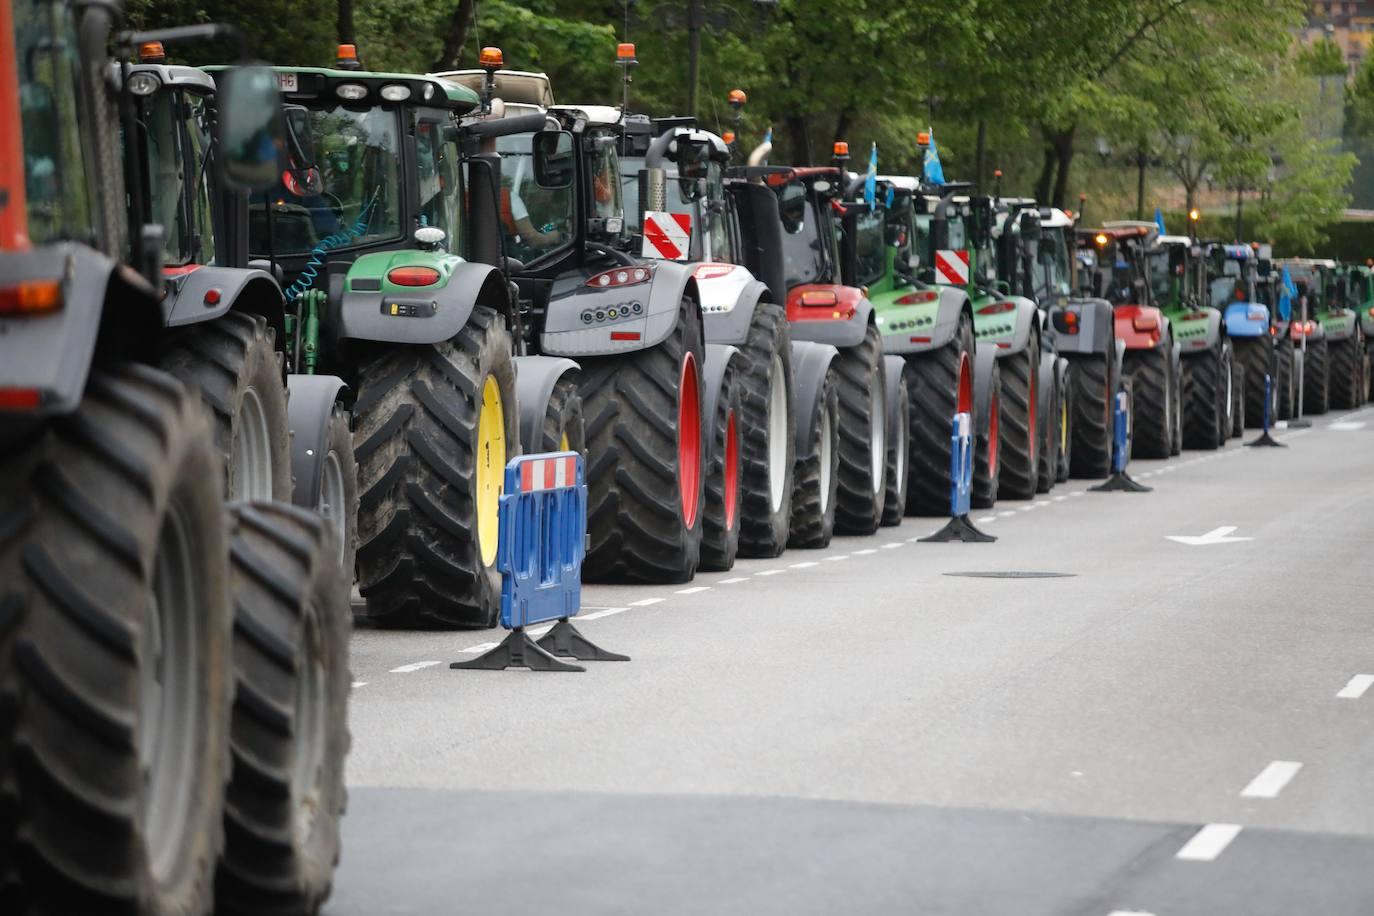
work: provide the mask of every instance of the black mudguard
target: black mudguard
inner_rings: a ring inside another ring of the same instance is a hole
[[[291,433],[291,469],[294,482],[292,496],[293,503],[304,508],[315,509],[314,498],[319,489],[323,463],[327,450],[328,428],[334,406],[347,385],[337,376],[292,374],[287,376],[288,392],[288,420]]]
[[[49,314],[0,319],[0,388],[38,390],[39,408],[24,411],[25,415],[40,416],[69,413],[76,408],[82,397],[99,338],[117,355],[151,357],[162,321],[156,292],[134,271],[81,244],[62,243],[21,252],[0,252],[0,286],[12,286],[25,281],[62,280],[62,306]],[[116,309],[108,323],[103,321],[107,303]]]
[[[489,305],[510,318],[510,294],[502,273],[488,264],[465,262],[455,268],[446,286],[431,289],[417,288],[413,293],[399,294],[345,290],[343,272],[330,270],[329,314],[325,319],[327,329],[337,329],[330,335],[337,338],[404,344],[434,344],[454,338],[467,323],[475,306],[480,303]],[[390,314],[393,303],[398,305],[399,315]]]
[[[838,350],[832,345],[793,340],[791,344],[796,397],[796,459],[801,460],[812,456],[812,445],[810,433],[819,421],[819,400],[824,381],[833,361],[838,358]]]
[[[702,384],[704,396],[704,401],[702,421],[704,441],[708,443],[714,443],[717,406],[724,387],[724,382],[732,361],[737,358],[739,351],[735,346],[719,344],[706,344]]]
[[[233,309],[263,315],[273,329],[278,348],[285,346],[284,301],[282,290],[271,274],[263,270],[205,266],[194,270],[180,278],[165,281],[166,297],[162,302],[164,322],[169,327],[178,327],[217,319]],[[217,291],[216,302],[209,305],[206,298],[212,290]]]
[[[566,358],[546,356],[519,356],[514,359],[516,370],[516,392],[520,438],[520,449],[514,454],[525,454],[527,445],[539,439],[549,400],[559,379],[568,373],[576,371],[580,368],[576,362]]]

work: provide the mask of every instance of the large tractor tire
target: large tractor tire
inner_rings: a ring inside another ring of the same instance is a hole
[[[1095,355],[1072,359],[1070,367],[1070,475],[1076,478],[1104,478],[1111,474],[1113,439],[1113,384],[1110,355]]]
[[[998,360],[1001,371],[1001,425],[1002,447],[1000,458],[1000,474],[996,495],[1000,499],[1022,500],[1033,499],[1037,490],[1041,447],[1038,411],[1039,363],[1039,340],[1033,333],[1025,350]]]
[[[770,302],[760,302],[756,307],[749,333],[737,359],[744,360],[740,379],[743,391],[741,458],[742,489],[740,553],[747,557],[775,557],[784,551],[789,540],[795,454],[795,399],[789,327],[784,307]]]
[[[455,340],[432,345],[388,346],[364,360],[359,370],[354,440],[362,493],[359,507],[357,564],[361,594],[367,600],[366,619],[375,625],[394,628],[490,627],[496,624],[500,606],[501,575],[496,567],[499,501],[507,459],[519,453],[519,439],[511,338],[501,315],[480,305]]]
[[[216,320],[188,326],[172,334],[171,347],[160,360],[161,366],[199,394],[213,414],[213,437],[225,463],[226,497],[230,500],[273,500],[287,502],[291,500],[290,429],[287,407],[287,394],[272,331],[262,316],[231,311]]]
[[[566,374],[558,379],[546,405],[544,420],[539,432],[537,441],[525,444],[524,453],[547,453],[561,451],[573,451],[583,456],[585,465],[587,450],[585,421],[582,399],[575,379]]]
[[[1237,438],[1243,436],[1246,425],[1246,413],[1245,390],[1247,382],[1247,371],[1246,367],[1235,362],[1235,355],[1233,351],[1231,395],[1230,427],[1227,433],[1228,438]]]
[[[887,393],[896,403],[888,410],[896,419],[896,431],[887,444],[884,505],[881,523],[883,527],[894,527],[900,525],[906,511],[909,480],[907,463],[909,455],[910,425],[910,394],[904,370],[896,390]]]
[[[1290,338],[1286,334],[1277,340],[1274,378],[1275,400],[1277,412],[1276,419],[1288,420],[1296,415],[1296,394],[1295,349]]]
[[[697,570],[702,533],[705,451],[702,423],[704,346],[699,311],[694,301],[683,299],[674,329],[663,344],[621,356],[583,360],[579,383],[586,415],[589,461],[587,477],[589,547],[583,567],[584,578],[593,581],[628,581],[678,583],[690,580]]]
[[[1269,393],[1269,416],[1271,423],[1277,420],[1277,379],[1272,376],[1274,357],[1274,341],[1270,335],[1257,337],[1233,339],[1234,355],[1237,365],[1244,368],[1243,400],[1244,404],[1243,414],[1245,425],[1252,428],[1262,428],[1264,420],[1266,393],[1266,375],[1270,378]]]
[[[1302,386],[1302,408],[1304,414],[1319,415],[1327,412],[1330,405],[1330,366],[1327,340],[1323,338],[1315,341],[1309,341],[1304,359]]]
[[[328,896],[340,849],[340,822],[345,804],[344,761],[350,743],[347,721],[351,619],[347,583],[338,571],[334,533],[316,515],[294,506],[251,502],[234,508],[231,526],[231,585],[234,598],[234,663],[237,685],[231,730],[232,774],[226,795],[224,818],[225,844],[216,879],[216,914],[314,914]]]
[[[1222,445],[1229,434],[1231,393],[1231,350],[1223,344],[1203,352],[1188,356],[1183,362],[1184,428],[1183,432],[1184,446],[1189,449],[1214,450]],[[1139,398],[1141,389],[1138,383],[1135,389]],[[1138,433],[1144,434],[1143,424],[1138,429]]]
[[[0,452],[0,468],[8,483],[0,497],[0,833],[7,878],[18,880],[18,897],[6,897],[7,912],[44,916],[87,914],[178,916],[211,911],[214,863],[220,851],[223,790],[230,773],[231,621],[223,496],[223,464],[200,400],[169,375],[140,365],[93,372],[80,408]]]
[[[1037,468],[1036,492],[1040,494],[1049,493],[1055,482],[1060,459],[1059,423],[1061,418],[1061,405],[1064,394],[1057,375],[1052,372],[1054,382],[1049,401],[1050,409],[1049,416],[1039,416],[1040,453]]]
[[[726,372],[717,400],[712,441],[708,443],[703,526],[700,560],[700,569],[710,571],[727,571],[733,568],[740,548],[742,483],[741,476],[741,447],[743,435],[743,385],[739,374],[732,365]]]
[[[1361,406],[1366,383],[1364,376],[1364,344],[1358,333],[1344,340],[1328,342],[1328,349],[1330,360],[1330,408],[1345,410]]]
[[[1173,410],[1175,403],[1172,375],[1169,364],[1169,354],[1162,348],[1127,351],[1123,363],[1123,375],[1132,380],[1133,402],[1133,425],[1132,458],[1167,459],[1171,454],[1174,425]]]
[[[974,443],[974,457],[970,501],[971,507],[985,509],[994,506],[999,489],[1004,439],[1002,422],[1004,409],[1001,360],[997,360],[992,369],[988,407],[989,415],[987,424],[980,424]]]
[[[1181,454],[1183,447],[1183,399],[1182,394],[1183,386],[1182,381],[1183,373],[1181,356],[1175,355],[1171,363],[1172,369],[1169,381],[1172,393],[1172,406],[1171,415],[1172,431],[1170,441],[1170,456],[1177,456]]]
[[[838,481],[840,411],[833,369],[826,376],[819,394],[819,419],[811,433],[810,456],[797,459],[792,497],[792,516],[788,547],[817,549],[829,546],[834,531]]]
[[[838,494],[836,508],[835,529],[837,533],[851,535],[870,535],[877,531],[881,523],[885,495],[884,478],[886,463],[886,396],[882,367],[881,335],[875,325],[869,325],[861,344],[840,350],[835,369],[840,408],[840,440]]]
[[[974,355],[974,331],[971,317],[963,314],[955,337],[939,350],[907,358],[906,382],[911,395],[909,474],[907,513],[913,515],[946,516],[950,513],[952,424],[957,405],[961,367],[971,374]]]

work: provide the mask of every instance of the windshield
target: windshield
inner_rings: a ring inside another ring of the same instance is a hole
[[[1211,277],[1209,282],[1210,304],[1217,307],[1223,307],[1233,302],[1242,302],[1247,300],[1242,274],[1242,265],[1237,261],[1228,259],[1222,263],[1222,273]]]
[[[876,282],[887,273],[887,248],[885,244],[885,224],[883,212],[879,210],[862,212],[855,218],[855,236],[854,240],[857,274],[851,285],[858,286],[867,286]]]
[[[327,110],[311,110],[308,115],[318,167],[305,171],[294,168],[284,171],[275,188],[265,194],[254,194],[250,215],[250,247],[254,253],[267,253],[270,248],[276,255],[307,254],[327,239],[336,240],[331,249],[364,245],[400,237],[399,111],[380,108],[353,110],[338,107]],[[269,199],[272,205],[270,227],[266,203]]]
[[[208,167],[211,137],[207,102],[203,97],[165,89],[148,99],[140,113],[151,221],[163,227],[165,263],[173,266],[191,263],[208,264],[214,261],[214,241]]]
[[[572,238],[575,213],[574,187],[544,188],[535,180],[533,160],[533,132],[497,138],[497,150],[502,157],[501,176],[501,220],[508,255],[527,263],[561,247]]]
[[[1171,248],[1166,247],[1152,252],[1148,257],[1150,285],[1155,301],[1162,303],[1170,303],[1176,300],[1176,293],[1179,279],[1178,275],[1181,265],[1176,257],[1172,259],[1175,263],[1171,265]]]
[[[1068,241],[1063,230],[1054,228],[1043,229],[1038,256],[1038,268],[1035,283],[1035,296],[1042,302],[1056,295],[1064,296],[1070,294],[1070,253]]]
[[[833,226],[818,226],[816,209],[811,200],[807,187],[799,182],[792,182],[779,189],[779,208],[783,231],[784,276],[786,285],[789,289],[800,285],[830,282],[829,266],[832,255],[827,249],[833,236]]]

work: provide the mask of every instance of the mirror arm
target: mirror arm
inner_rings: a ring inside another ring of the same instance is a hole
[[[239,60],[249,59],[251,49],[246,34],[235,25],[224,23],[208,23],[186,26],[181,26],[137,32],[125,32],[116,38],[117,47],[130,54],[140,45],[147,42],[161,42],[165,44],[224,40],[234,44]]]

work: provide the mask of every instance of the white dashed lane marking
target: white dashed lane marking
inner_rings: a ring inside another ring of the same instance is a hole
[[[407,664],[390,669],[390,673],[410,673],[441,664],[439,660],[428,660]]]
[[[1241,792],[1241,797],[1269,799],[1276,798],[1303,766],[1302,762],[1276,760],[1267,765]]]
[[[629,607],[612,607],[602,609],[589,614],[579,614],[576,619],[579,620],[594,620],[629,611]]]
[[[796,569],[813,567],[819,565],[817,561],[804,561],[798,563],[790,564],[790,568]]]
[[[839,555],[835,556],[827,557],[826,560],[832,562],[836,561],[840,561],[849,559],[849,555]]]
[[[891,549],[898,548],[902,546],[902,542],[893,542],[882,545],[880,549]]]
[[[1242,831],[1242,825],[1218,823],[1203,825],[1176,854],[1177,859],[1190,861],[1209,862],[1216,859]]]
[[[717,584],[734,584],[747,581],[750,577],[746,576],[744,577],[737,577],[719,580]]]
[[[1345,687],[1336,694],[1337,698],[1343,698],[1358,699],[1364,695],[1374,683],[1374,675],[1363,674],[1353,676]]]
[[[674,593],[681,595],[690,595],[699,593],[705,591],[710,590],[710,586],[696,586],[678,590]]]
[[[762,576],[769,576],[781,574],[785,572],[785,569],[770,569],[760,571],[755,575]]]
[[[368,682],[364,681],[353,681],[351,686],[355,689],[366,686]]]
[[[652,597],[629,602],[630,607],[641,607],[650,606],[659,603],[667,599],[660,597]]]

